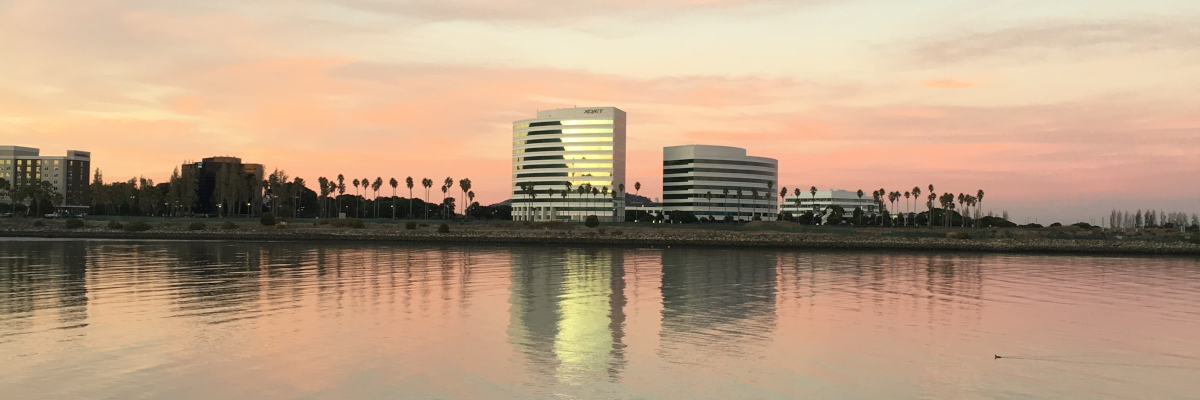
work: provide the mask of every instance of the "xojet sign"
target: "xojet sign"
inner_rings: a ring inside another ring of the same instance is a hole
[[[584,110],[585,114],[599,114],[603,112],[603,109],[586,109],[588,110]]]

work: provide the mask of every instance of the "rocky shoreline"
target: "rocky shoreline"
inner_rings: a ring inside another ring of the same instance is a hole
[[[479,243],[502,244],[654,246],[746,247],[755,248],[914,251],[928,251],[1134,255],[1200,255],[1200,245],[1184,241],[1098,240],[1027,238],[965,239],[888,237],[882,236],[763,232],[689,230],[622,233],[618,231],[600,232],[593,230],[459,230],[449,233],[439,233],[429,230],[324,229],[308,228],[269,230],[197,230],[156,229],[140,232],[87,228],[73,230],[26,228],[0,230],[0,238],[51,238],[141,240],[285,241],[364,242],[397,243]]]

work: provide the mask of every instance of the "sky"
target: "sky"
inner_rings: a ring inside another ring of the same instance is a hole
[[[985,193],[982,208],[1022,222],[1097,222],[1113,208],[1200,212],[1200,1],[1108,1],[658,0],[496,1],[474,0],[207,0],[0,0],[0,144],[35,147],[52,156],[70,149],[88,151],[108,182],[141,175],[161,182],[183,161],[228,154],[314,182],[321,176],[469,179],[482,205],[505,200],[511,183],[511,123],[546,109],[580,106],[615,106],[628,112],[628,183],[642,182],[641,195],[660,196],[662,147],[683,144],[729,145],[780,161],[780,186],[899,191],[934,185],[937,193]]]

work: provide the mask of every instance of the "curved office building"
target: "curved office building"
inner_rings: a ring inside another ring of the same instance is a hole
[[[537,118],[515,121],[513,127],[512,217],[519,221],[582,221],[588,216],[594,215],[604,222],[624,221],[624,193],[619,193],[625,182],[626,113],[614,107],[591,107],[538,111]],[[600,193],[589,192],[585,194],[578,191],[582,187],[589,187]],[[524,190],[528,185],[532,185],[533,191]]]
[[[678,210],[689,212],[698,218],[708,217],[722,221],[726,216],[745,221],[757,218],[764,220],[775,220],[777,216],[778,161],[770,158],[747,156],[745,149],[733,147],[700,145],[664,147],[662,208],[665,215]],[[752,198],[756,191],[759,198]]]

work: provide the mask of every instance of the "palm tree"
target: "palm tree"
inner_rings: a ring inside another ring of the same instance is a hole
[[[958,208],[960,209],[964,208],[962,207],[966,202],[966,197],[963,193],[959,193],[957,197],[957,199],[959,206]],[[964,228],[966,220],[962,215],[960,211],[960,218],[962,222]]]
[[[757,209],[758,192],[757,188],[751,188],[752,200],[752,204],[751,219],[753,219],[755,212]]]
[[[739,187],[740,188],[736,188],[736,192],[737,202],[736,204],[737,208],[735,220],[735,222],[740,222],[740,200],[743,194],[743,189]]]
[[[910,200],[911,196],[911,191],[905,191],[903,195],[906,201],[906,209],[907,211],[905,215],[904,222],[904,226],[907,226],[909,221],[908,220],[911,215],[911,204]]]
[[[557,220],[557,210],[555,210],[555,205],[553,201],[553,197],[555,193],[554,188],[548,188],[547,191],[548,198],[550,201],[550,208],[552,209],[551,216],[551,220]]]
[[[443,203],[442,201],[443,207],[443,218],[449,219],[447,215],[449,211],[447,206],[446,208],[445,206],[445,202],[446,194],[449,188],[448,186],[444,184],[441,188],[441,190],[443,193]]]
[[[723,209],[722,211],[725,216],[728,216],[727,211],[727,200],[729,192],[729,188],[725,188],[724,190],[723,188],[723,198],[722,196],[723,202]]]
[[[788,192],[788,187],[781,187],[780,195],[780,200],[778,203],[777,215],[782,215],[782,207],[786,200],[786,196]],[[778,216],[775,220],[779,220]]]
[[[568,188],[568,189],[561,192],[560,196],[563,200],[564,204],[564,208],[565,210],[569,210],[569,206],[567,200],[568,195],[570,191],[569,186],[570,188],[570,184],[569,183],[567,184]],[[567,211],[567,219],[569,220],[570,218],[569,211]]]
[[[399,182],[394,177],[389,179],[389,184],[393,190],[393,194],[391,199],[392,215],[392,219],[396,219],[396,214],[395,203],[397,199],[396,192]]]
[[[982,203],[984,196],[984,191],[981,189],[979,189],[976,194],[979,207],[977,210],[977,215],[982,215],[981,213],[981,209]]]
[[[359,180],[355,178],[352,182],[352,183],[355,189],[356,190],[355,195],[357,198],[358,194]],[[360,209],[359,211],[357,205],[358,202],[356,198],[356,209],[355,217],[358,217]]]
[[[472,190],[472,184],[469,178],[465,178],[460,180],[459,181],[459,186],[465,200],[466,193]],[[469,206],[469,202],[463,206],[463,212],[464,218],[466,215],[466,211]]]
[[[426,193],[424,205],[425,217],[423,218],[428,219],[428,215],[429,209],[428,205],[429,195],[429,191],[432,186],[433,182],[430,178],[422,178],[422,185],[425,189]]]
[[[594,200],[595,196],[599,195],[600,194],[600,190],[593,187],[591,189],[591,199]],[[589,184],[588,184],[589,187],[593,186]],[[594,212],[593,215],[595,215]]]
[[[334,204],[337,209],[338,214],[340,217],[341,209],[341,196],[345,191],[345,186],[344,177],[342,174],[338,174],[337,179],[337,184],[336,189],[339,193],[337,198],[335,200]]]
[[[927,204],[929,216],[927,223],[927,227],[932,227],[932,223],[934,218],[934,211],[935,209],[934,202],[937,198],[936,193],[931,190],[928,196]]]
[[[472,206],[474,203],[474,201],[475,195],[473,191],[468,191],[467,196],[470,203]]]
[[[863,190],[859,189],[856,193],[858,198],[859,198],[859,203],[861,204],[861,200],[864,195],[865,194]],[[857,222],[860,227],[862,225],[861,220],[862,212],[860,211],[859,215],[857,216],[859,217]],[[859,207],[861,211],[861,206]]]
[[[639,182],[635,182],[634,189],[635,187],[635,195],[638,195],[642,186],[640,182],[639,180]]]
[[[814,214],[814,219],[813,224],[817,226],[817,221],[819,221],[819,212],[815,197],[817,190],[815,186],[810,187],[810,192],[812,196],[812,206]]]
[[[916,203],[920,198],[920,196],[922,192],[920,188],[921,187],[914,187],[911,192],[913,197],[914,204],[913,205],[913,211],[915,211]],[[914,226],[916,226],[915,215],[913,215],[913,220]]]
[[[774,211],[774,207],[771,207],[769,203],[773,200],[773,195],[774,181],[767,181],[767,190],[763,196],[767,202],[768,210]],[[763,219],[769,218],[771,213],[768,213],[767,217]]]
[[[373,197],[373,201],[375,208],[374,218],[379,218],[378,213],[379,215],[378,193],[384,182],[381,177],[377,177],[372,183],[371,187],[374,193]]]
[[[409,218],[413,218],[413,196],[412,191],[414,187],[414,179],[410,176],[405,179],[407,188],[410,192],[410,207],[408,211]]]
[[[704,196],[706,201],[705,204],[705,215],[711,222],[712,218],[711,212],[710,210],[711,206],[712,192],[708,190]]]
[[[796,202],[797,212],[800,212],[801,200],[800,196],[801,192],[800,188],[796,187],[793,191],[793,195],[794,194],[796,198]]]

